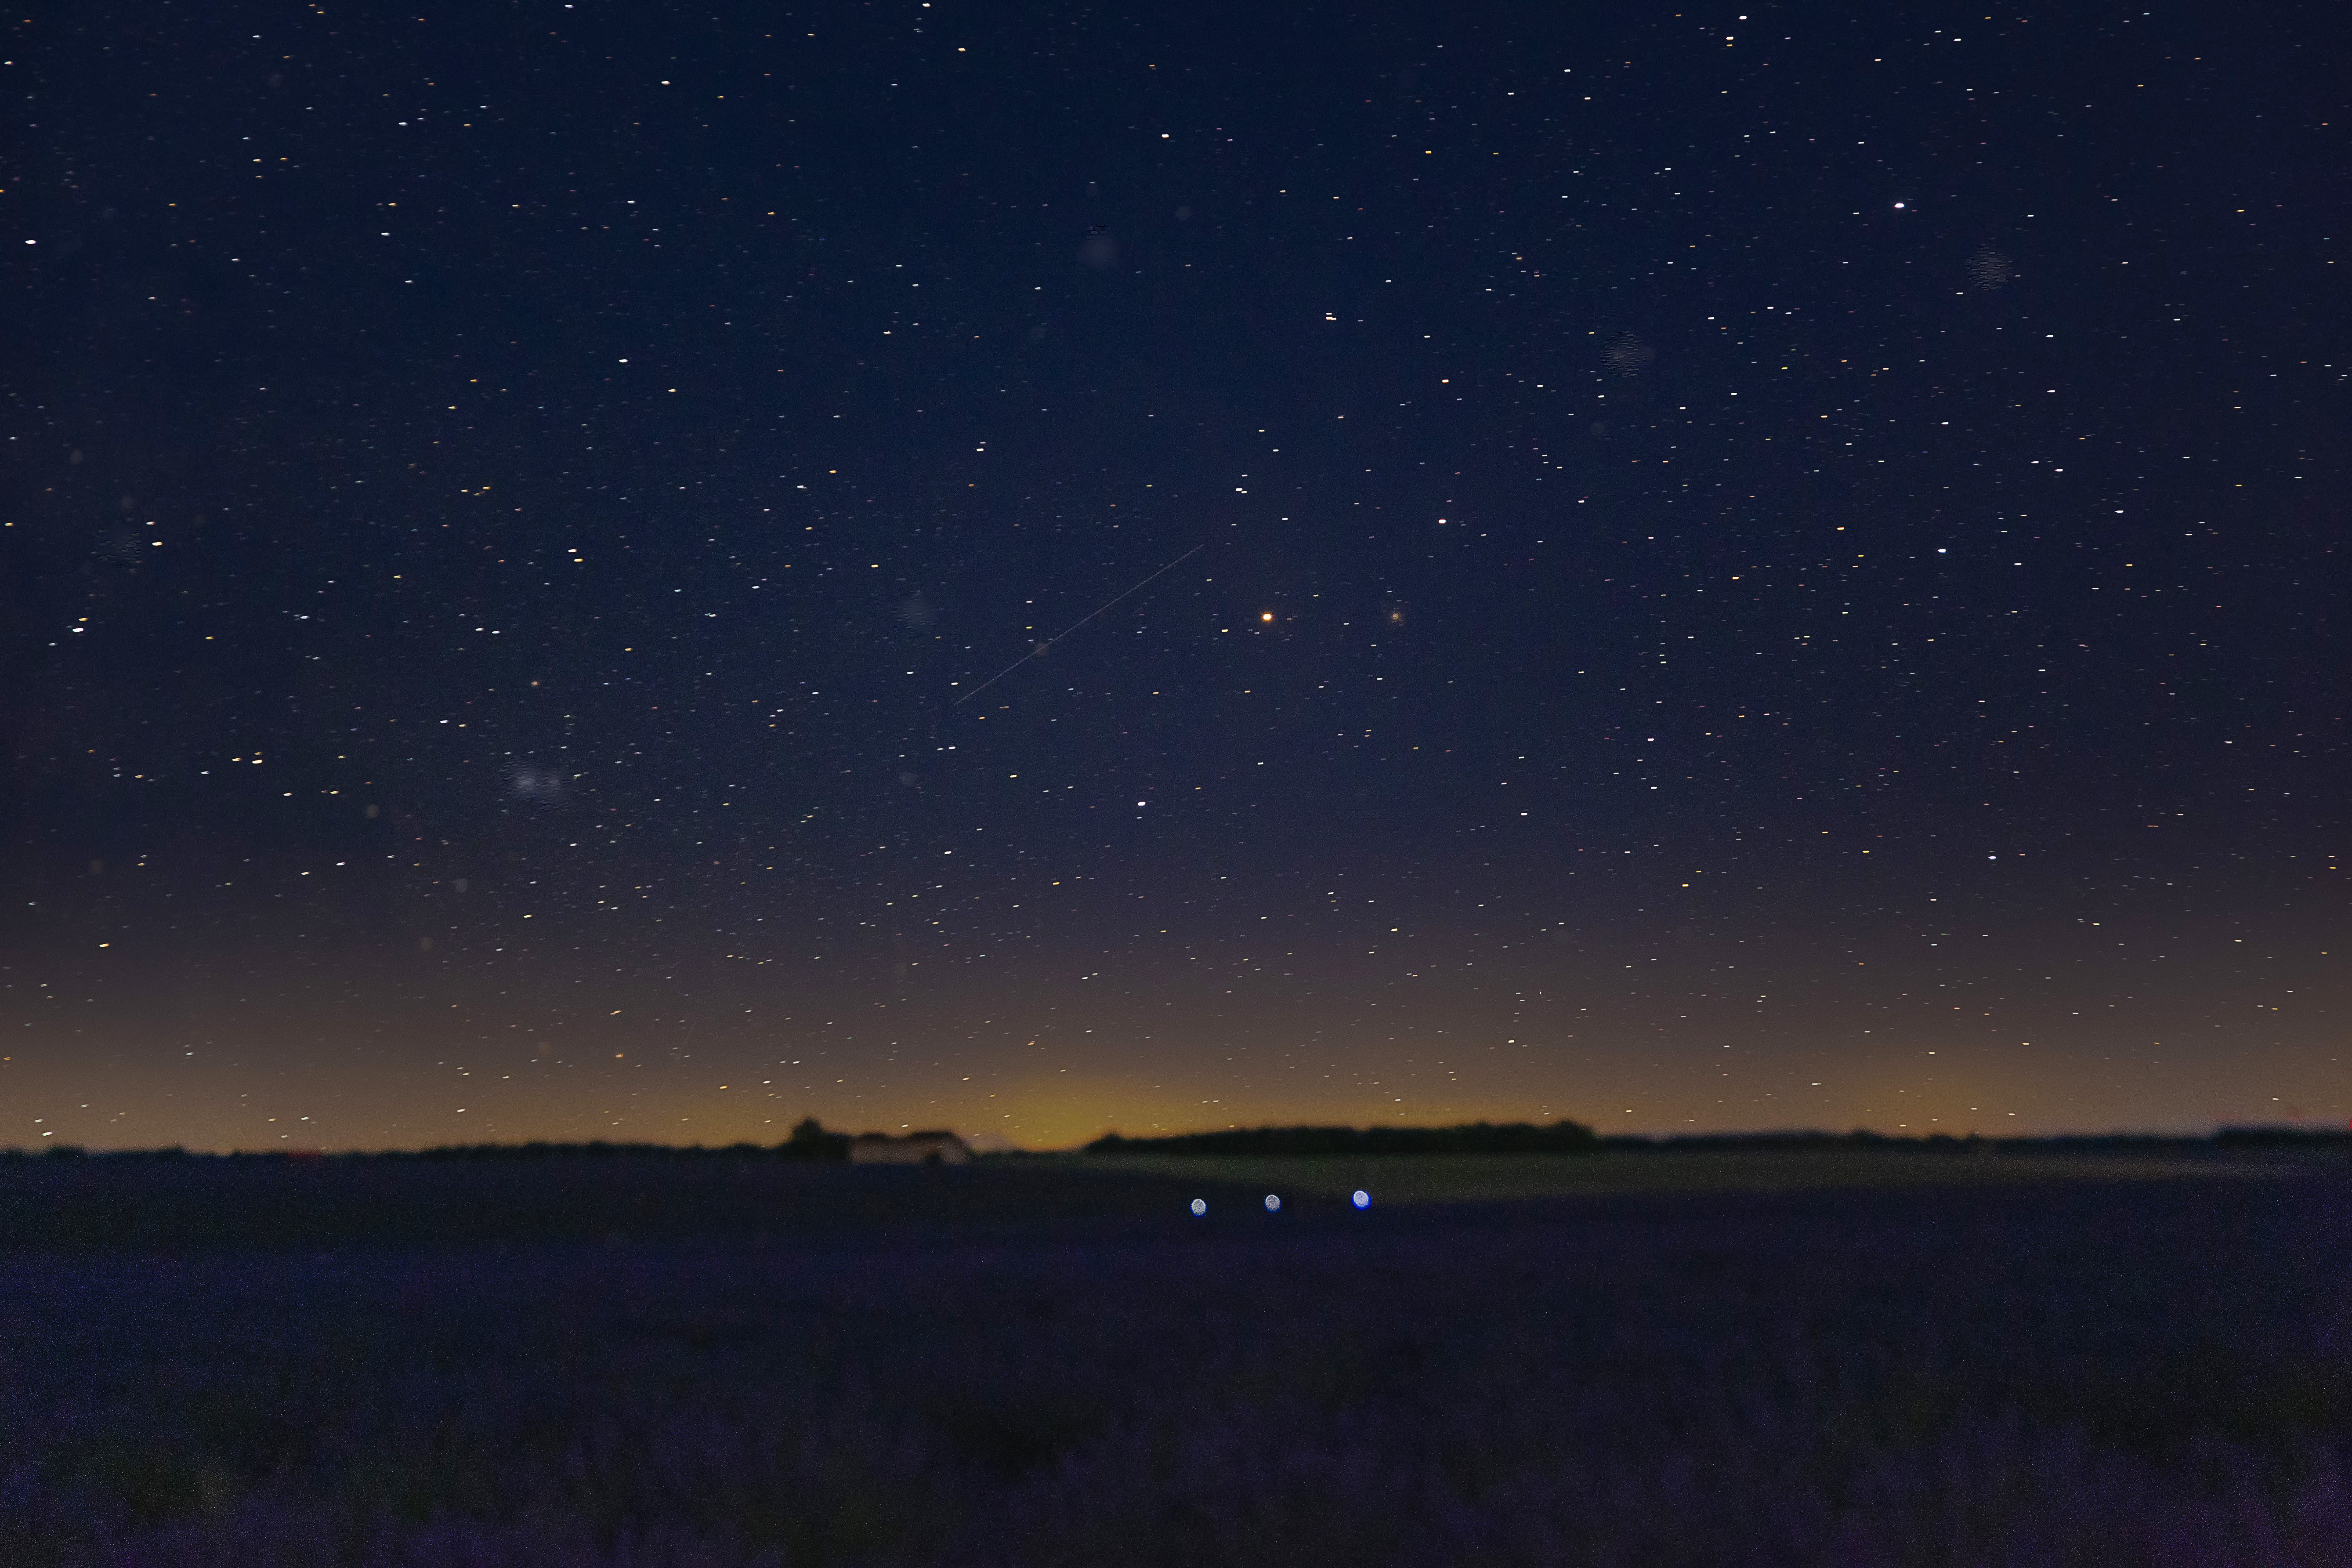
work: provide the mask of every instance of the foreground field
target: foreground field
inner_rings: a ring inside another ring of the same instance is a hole
[[[1219,1568],[1674,1564],[1677,1568],[2096,1564],[2103,1568],[2348,1568],[2352,1554],[2352,1180],[2314,1169],[2276,1180],[2112,1179],[1350,1206],[1310,1193],[1270,1215],[1241,1186],[1218,1186],[1205,1222],[1180,1205],[1204,1179],[1024,1167],[932,1172],[583,1159],[528,1165],[133,1166],[0,1171],[17,1245],[0,1244],[0,1561],[14,1568]]]
[[[1130,1154],[1076,1157],[1074,1168],[1202,1180],[1344,1198],[1360,1188],[1382,1203],[1442,1203],[1607,1194],[1696,1192],[1764,1192],[2086,1181],[2275,1177],[2310,1168],[2311,1160],[2184,1152],[2166,1153],[1930,1151],[1907,1148],[1606,1151],[1580,1154],[1415,1154],[1358,1156],[1250,1156]]]

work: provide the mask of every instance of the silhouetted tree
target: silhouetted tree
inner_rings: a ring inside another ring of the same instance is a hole
[[[848,1134],[829,1131],[813,1116],[804,1119],[794,1127],[788,1142],[778,1149],[779,1154],[788,1158],[824,1161],[847,1162],[851,1141]]]

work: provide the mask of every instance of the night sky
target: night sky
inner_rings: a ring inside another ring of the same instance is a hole
[[[1256,1123],[1576,1119],[1613,1133],[1807,1127],[2023,1133],[2351,1117],[2345,525],[2352,498],[2352,37],[2335,7],[1627,6],[977,5],[967,0],[709,9],[532,0],[377,7],[136,2],[11,14],[0,220],[7,292],[0,549],[0,1146],[371,1149],[533,1138],[773,1143],[805,1114],[850,1131],[948,1125],[1002,1147]]]

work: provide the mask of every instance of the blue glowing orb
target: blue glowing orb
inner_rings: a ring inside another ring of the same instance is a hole
[[[1368,1208],[1370,1201],[1370,1194],[1366,1191],[1360,1189],[1354,1192],[1352,1195],[1353,1205],[1360,1210]]]

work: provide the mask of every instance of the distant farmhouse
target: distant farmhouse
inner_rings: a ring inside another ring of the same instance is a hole
[[[876,1132],[862,1133],[850,1142],[849,1159],[853,1164],[907,1164],[928,1165],[960,1164],[971,1161],[971,1150],[956,1134],[948,1131],[916,1131],[902,1137]]]

